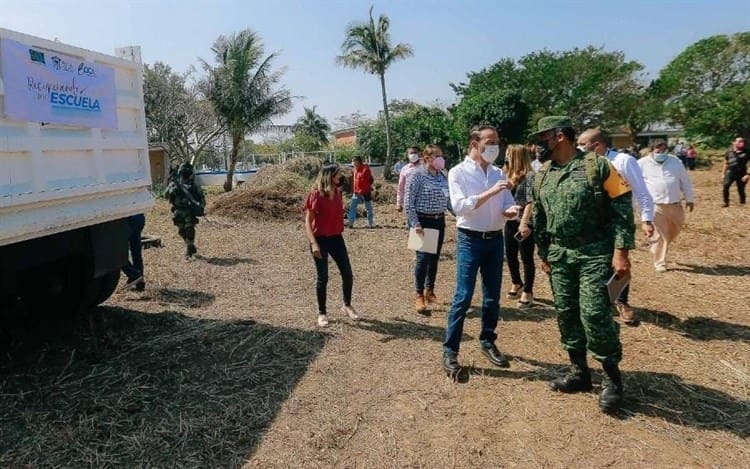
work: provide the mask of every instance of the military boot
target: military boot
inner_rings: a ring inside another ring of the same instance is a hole
[[[588,391],[592,390],[591,376],[588,368],[586,356],[586,351],[576,351],[568,350],[569,356],[572,365],[568,373],[563,377],[554,379],[550,383],[550,388],[555,391],[569,393]]]
[[[606,361],[603,364],[605,375],[602,382],[602,389],[599,400],[599,405],[603,412],[614,412],[621,406],[623,399],[623,388],[621,374],[617,364]]]

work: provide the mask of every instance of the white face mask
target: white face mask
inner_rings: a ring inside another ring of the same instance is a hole
[[[499,145],[487,145],[481,155],[484,161],[491,164],[496,160],[499,155]]]
[[[586,153],[587,151],[586,152],[586,147],[582,145],[578,145],[580,146],[577,146],[577,149],[581,152],[582,152]]]
[[[409,153],[408,156],[409,161],[412,163],[416,163],[420,158],[418,153]]]

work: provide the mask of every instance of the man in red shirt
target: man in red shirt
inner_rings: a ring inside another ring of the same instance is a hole
[[[368,165],[363,163],[361,156],[355,156],[352,161],[353,165],[353,185],[352,192],[353,192],[348,214],[348,226],[352,228],[357,217],[357,208],[360,203],[364,201],[367,213],[368,223],[368,228],[374,228],[374,214],[371,194],[372,190],[373,178],[371,171]]]

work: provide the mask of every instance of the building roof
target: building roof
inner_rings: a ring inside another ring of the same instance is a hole
[[[349,128],[344,128],[335,130],[330,132],[332,135],[337,136],[346,133],[352,132],[356,133],[356,127],[347,127]]]

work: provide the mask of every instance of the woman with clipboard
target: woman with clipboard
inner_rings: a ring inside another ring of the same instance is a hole
[[[428,314],[427,305],[438,301],[434,291],[440,253],[444,238],[445,224],[445,212],[448,206],[448,182],[443,172],[445,164],[441,149],[436,145],[427,145],[423,153],[423,166],[412,173],[406,183],[405,210],[411,227],[414,232],[411,236],[424,236],[424,229],[438,230],[437,248],[434,253],[417,251],[414,272],[416,293],[415,308],[419,314]]]

